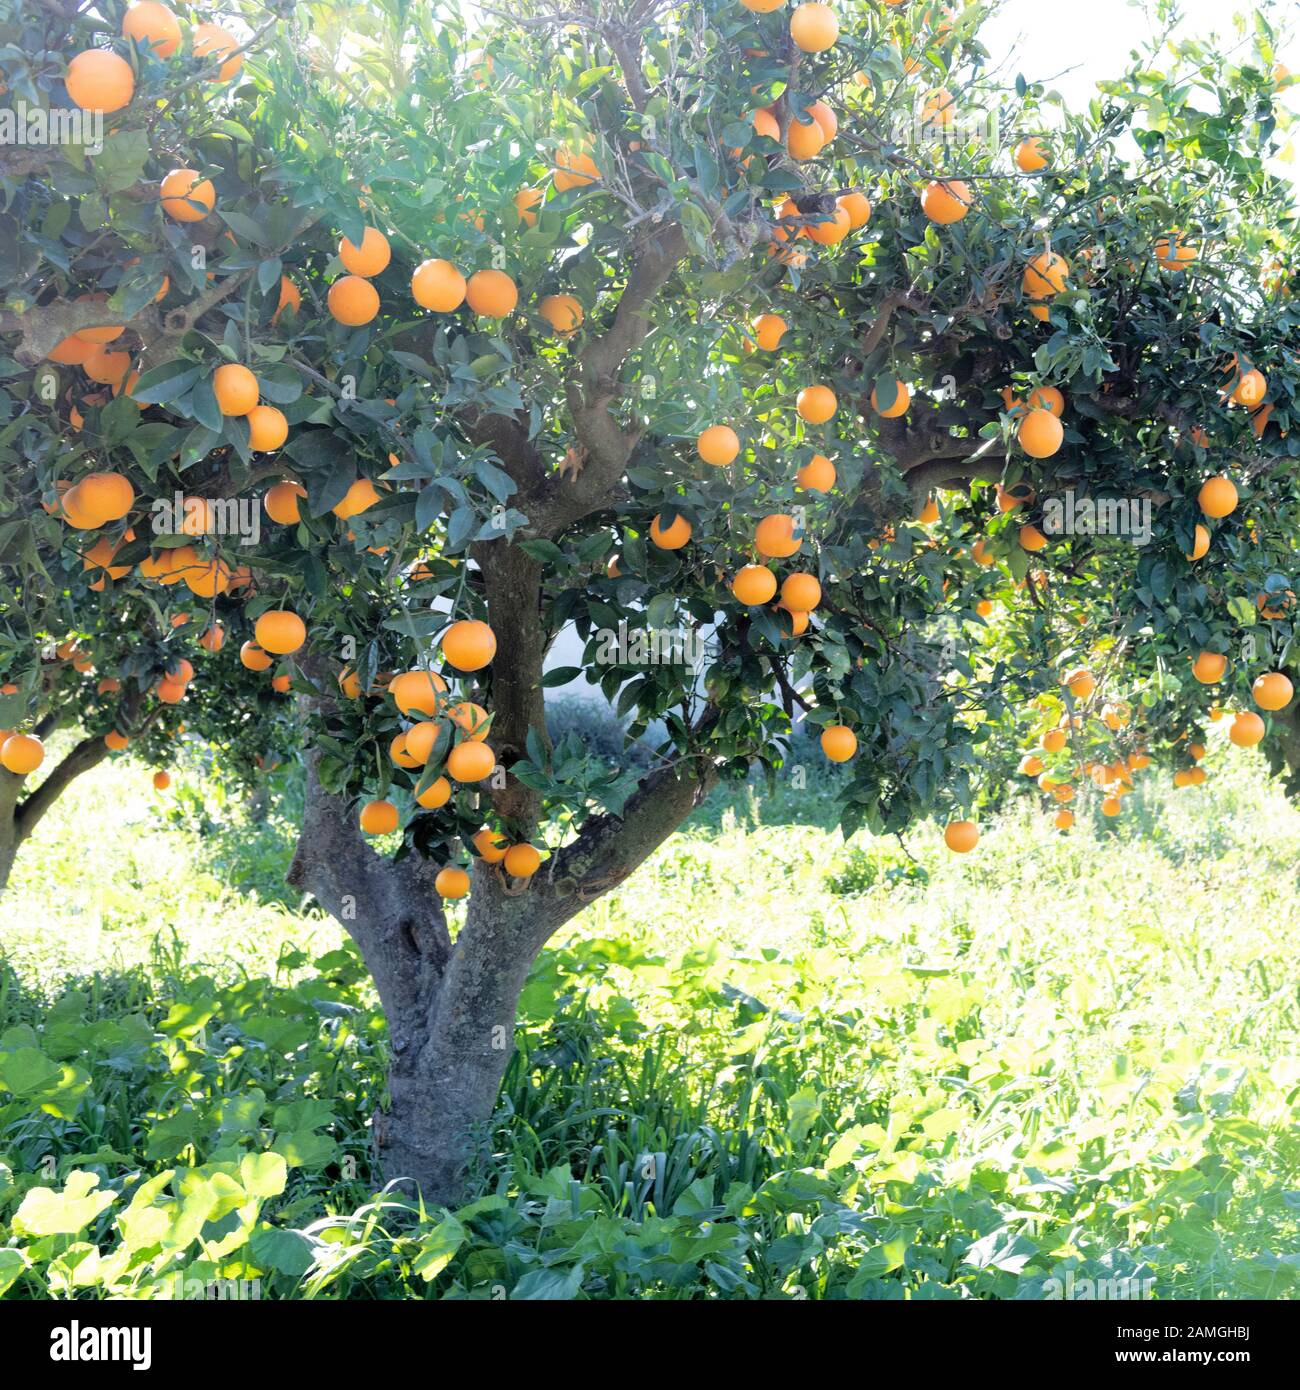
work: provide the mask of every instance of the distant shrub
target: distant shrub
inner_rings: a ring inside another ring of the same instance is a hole
[[[626,743],[625,724],[601,701],[568,696],[548,703],[546,709],[547,728],[553,742],[557,743],[570,733],[575,734],[590,753],[621,766],[647,767],[654,760],[653,748],[642,742]]]

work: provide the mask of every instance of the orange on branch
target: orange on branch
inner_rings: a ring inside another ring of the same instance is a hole
[[[423,809],[432,810],[438,809],[450,800],[452,789],[450,781],[445,777],[439,776],[422,792],[416,797],[416,801]]]
[[[134,95],[135,79],[131,65],[118,55],[106,49],[87,49],[71,59],[63,82],[73,103],[84,110],[112,113],[127,107]]]
[[[361,809],[359,819],[360,829],[366,834],[376,836],[387,834],[396,830],[399,823],[398,811],[394,804],[386,800],[376,800],[365,804]]]
[[[496,763],[494,752],[486,742],[470,740],[460,743],[453,747],[447,759],[446,766],[447,773],[453,780],[464,783],[480,781],[492,774]]]
[[[182,222],[196,222],[202,220],[215,208],[216,198],[215,188],[210,180],[202,178],[196,170],[185,168],[171,170],[161,181],[159,193],[163,211],[172,220]]]
[[[380,303],[378,292],[368,280],[354,275],[348,275],[339,278],[332,283],[327,294],[327,306],[331,315],[341,324],[348,327],[359,327],[371,322],[379,313]]]
[[[833,487],[837,476],[835,467],[831,460],[822,454],[814,454],[810,461],[796,471],[796,486],[803,490],[825,493]]]
[[[286,480],[275,484],[268,490],[263,499],[264,508],[271,520],[281,525],[295,525],[301,520],[300,501],[307,497],[307,490],[301,483]]]
[[[975,848],[979,840],[979,832],[974,823],[968,820],[950,822],[944,829],[944,841],[949,850],[955,853],[967,853]]]
[[[909,388],[902,380],[897,380],[895,399],[887,409],[882,409],[878,403],[877,396],[877,389],[873,387],[870,396],[870,403],[873,410],[884,418],[897,418],[907,413],[910,406],[911,397]]]
[[[421,263],[412,274],[411,288],[412,296],[421,307],[438,312],[451,312],[459,308],[466,298],[467,280],[451,262],[440,259],[428,259]]]
[[[256,376],[245,366],[233,363],[227,363],[217,368],[213,376],[212,386],[218,407],[223,415],[229,417],[246,416],[258,404],[259,386]]]
[[[760,520],[756,527],[754,539],[754,549],[765,558],[789,558],[799,550],[802,544],[802,537],[796,536],[794,518],[789,514],[778,514],[767,515]]]
[[[453,900],[468,896],[471,886],[469,874],[462,868],[455,866],[446,866],[437,873],[435,880],[435,892],[443,898]]]
[[[480,620],[458,620],[447,629],[442,640],[442,651],[445,660],[460,671],[475,671],[487,666],[496,655],[497,641],[494,631],[487,623]]]
[[[824,424],[836,415],[838,404],[835,393],[830,387],[823,385],[810,385],[800,391],[797,398],[796,408],[800,417],[810,424]]]
[[[430,716],[436,715],[447,694],[447,686],[442,677],[431,671],[417,669],[398,674],[389,682],[388,691],[403,714],[419,713]]]
[[[822,751],[829,761],[840,763],[846,762],[853,758],[857,751],[858,741],[854,731],[846,725],[831,725],[822,730],[819,741]]]
[[[789,26],[791,39],[797,48],[806,53],[821,53],[832,47],[837,40],[839,29],[837,17],[828,4],[813,2],[800,4],[792,13]]]
[[[1238,501],[1238,492],[1231,479],[1224,475],[1217,475],[1206,480],[1202,485],[1198,494],[1198,503],[1204,514],[1213,519],[1221,519],[1231,514],[1236,508]]]
[[[967,184],[959,180],[943,180],[930,182],[921,193],[921,207],[925,217],[939,225],[950,225],[962,220],[970,210],[974,200]]]
[[[818,606],[822,597],[822,588],[817,578],[810,574],[798,572],[788,575],[781,586],[781,605],[790,612],[810,612]]]
[[[364,231],[361,245],[357,246],[345,235],[338,244],[338,255],[346,270],[352,275],[368,279],[380,274],[388,265],[391,259],[391,250],[387,237],[376,228],[367,226]]]
[[[1024,452],[1035,458],[1047,458],[1056,454],[1063,441],[1063,428],[1058,418],[1048,409],[1029,410],[1021,421],[1017,433],[1018,441]]]
[[[691,523],[679,513],[666,528],[663,524],[662,514],[657,514],[652,521],[649,530],[650,539],[657,547],[667,550],[681,549],[690,541],[693,531]]]
[[[707,428],[699,434],[697,441],[697,451],[701,459],[708,464],[721,467],[726,466],[733,462],[740,452],[740,439],[731,427],[724,425],[714,425]]]
[[[777,579],[768,567],[760,565],[747,565],[738,571],[732,580],[731,591],[733,595],[740,603],[750,606],[762,605],[770,601],[777,591]]]
[[[518,302],[518,290],[512,278],[504,272],[496,269],[478,271],[470,277],[466,286],[466,299],[471,310],[482,317],[503,318],[514,312]]]
[[[264,651],[278,655],[288,655],[300,649],[306,641],[307,631],[304,621],[292,610],[268,610],[257,619],[254,626],[254,635],[256,642]]]
[[[1267,711],[1279,711],[1289,706],[1294,694],[1294,688],[1289,678],[1283,672],[1272,672],[1259,675],[1252,684],[1252,697],[1258,707]]]
[[[256,452],[270,452],[278,449],[286,442],[288,435],[288,422],[283,413],[276,407],[258,404],[245,416],[249,429],[249,448]]]

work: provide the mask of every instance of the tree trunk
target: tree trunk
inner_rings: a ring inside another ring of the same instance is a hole
[[[438,866],[413,854],[385,860],[365,843],[348,802],[324,790],[317,775],[318,754],[310,748],[306,754],[305,818],[287,881],[310,892],[351,934],[373,976],[390,1031],[389,1104],[373,1117],[376,1150],[385,1178],[416,1190],[432,1204],[455,1205],[473,1188],[503,1074],[512,1053],[516,1007],[531,966],[551,935],[597,897],[619,883],[679,825],[714,779],[710,768],[697,772],[682,764],[649,774],[620,817],[592,817],[576,840],[559,852],[527,884],[509,882],[499,867],[475,861],[466,920],[453,945],[433,883]]]

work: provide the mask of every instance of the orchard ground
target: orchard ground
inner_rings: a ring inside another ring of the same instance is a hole
[[[22,849],[1,927],[0,1215],[16,1236],[0,1259],[7,1297],[145,1295],[169,1278],[246,1280],[260,1297],[1046,1297],[1066,1280],[1131,1278],[1158,1297],[1293,1297],[1300,1281],[1300,1149],[1293,1110],[1300,1079],[1300,967],[1293,936],[1300,913],[1300,815],[1251,755],[1213,744],[1199,790],[1147,781],[1110,823],[1088,801],[1067,837],[1050,829],[1050,816],[1015,802],[968,856],[949,855],[932,825],[898,841],[838,834],[832,787],[722,790],[625,886],[601,899],[550,944],[532,973],[476,1202],[458,1215],[413,1212],[380,1188],[369,1158],[368,1115],[382,1093],[384,1028],[370,984],[339,927],[282,887],[295,833],[293,790],[262,820],[205,768],[181,765],[164,795],[128,756],[90,772]],[[245,1205],[189,1226],[180,1201],[142,1180],[192,1166],[191,1194],[223,1169],[244,1187]]]

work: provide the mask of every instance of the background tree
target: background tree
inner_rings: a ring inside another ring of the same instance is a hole
[[[375,1127],[386,1170],[451,1200],[493,1107],[528,967],[557,928],[636,869],[721,778],[785,774],[793,722],[819,728],[827,757],[851,763],[842,824],[893,832],[936,813],[955,852],[975,847],[974,807],[1026,757],[1060,810],[1094,780],[1108,815],[1153,757],[1180,766],[1212,702],[1240,709],[1290,661],[1290,606],[1254,598],[1287,590],[1296,532],[1292,193],[1268,168],[1286,122],[1268,19],[1228,48],[1191,43],[1145,56],[1079,114],[1041,86],[1001,80],[975,36],[988,6],[775,5],[751,0],[490,9],[471,41],[453,11],[374,1],[363,9],[231,10],[227,41],[151,7],[104,6],[100,20],[4,4],[7,86],[16,98],[111,107],[104,150],[8,158],[5,340],[10,349],[5,508],[15,612],[51,564],[75,575],[85,538],[137,567],[97,593],[71,582],[62,597],[88,612],[172,614],[187,579],[210,591],[228,636],[203,672],[232,671],[247,640],[284,660],[306,727],[307,806],[290,877],[340,919],[366,958],[390,1024],[390,1105]],[[604,763],[573,738],[551,746],[544,717],[546,652],[570,623],[587,642],[582,670],[657,749],[650,769]],[[250,548],[205,523],[166,537],[144,531],[148,502],[182,493],[199,503],[263,496],[265,530]],[[1065,497],[1151,503],[1147,543],[1054,526]],[[622,629],[698,635],[706,667],[644,661],[615,640]],[[12,641],[10,676],[32,720],[46,616]],[[125,478],[132,500],[113,516],[77,492],[90,474]],[[1233,656],[1211,687],[1187,674],[1200,651]],[[51,355],[73,392],[39,389]],[[1281,708],[1276,681],[1261,708],[1261,735]]]

